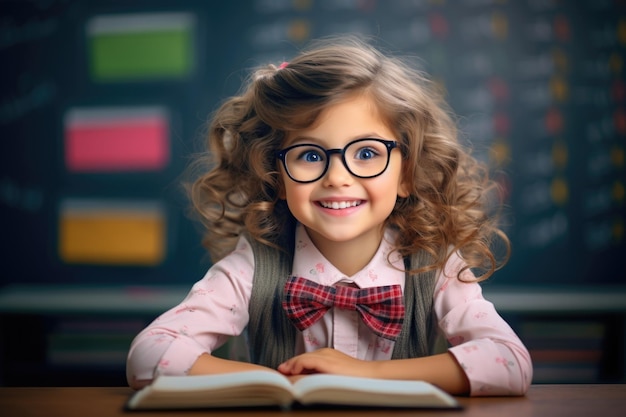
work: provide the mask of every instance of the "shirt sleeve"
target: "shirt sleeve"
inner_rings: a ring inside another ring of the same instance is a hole
[[[151,380],[159,374],[170,375],[185,375],[200,355],[204,353],[210,353],[223,344],[229,337],[241,334],[248,322],[248,305],[251,293],[254,270],[254,255],[248,242],[242,237],[233,252],[212,266],[201,280],[195,283],[183,301],[157,318],[135,337],[131,345],[127,360],[127,381]]]
[[[532,378],[532,365],[529,352],[512,329],[498,313],[492,303],[484,299],[480,285],[476,282],[473,273],[468,269],[461,274],[461,281],[457,277],[458,272],[465,264],[458,255],[453,254],[437,284],[434,299],[434,306],[440,327],[452,347],[449,350],[463,369],[470,383],[472,396],[523,395],[530,385]]]

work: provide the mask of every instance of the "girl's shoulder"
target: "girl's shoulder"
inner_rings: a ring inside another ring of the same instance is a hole
[[[248,239],[244,236],[240,236],[233,250],[222,258],[213,264],[206,275],[210,275],[218,273],[225,273],[229,275],[234,274],[248,276],[252,277],[255,265],[253,248]]]

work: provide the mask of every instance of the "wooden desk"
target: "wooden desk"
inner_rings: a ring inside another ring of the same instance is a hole
[[[615,417],[626,415],[626,384],[621,385],[533,385],[526,397],[459,398],[465,409],[459,411],[425,410],[380,410],[316,409],[286,411],[262,409],[240,410],[197,410],[182,412],[146,412],[127,412],[122,409],[132,390],[123,387],[109,388],[65,388],[61,387],[47,388],[18,388],[10,387],[0,388],[0,412],[6,417],[67,417],[82,416],[89,417],[134,416],[141,417],[185,415],[225,415],[231,417],[249,416],[262,417],[283,417],[292,415],[333,417],[370,416],[389,415],[393,416],[448,417],[476,416],[485,417],[520,417],[531,416],[536,417],[547,416],[588,417],[592,416]]]

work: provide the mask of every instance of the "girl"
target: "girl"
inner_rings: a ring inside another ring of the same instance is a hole
[[[501,266],[492,249],[496,240],[503,243],[508,257],[509,241],[487,213],[493,185],[482,166],[459,144],[451,116],[424,76],[394,57],[387,56],[366,43],[353,38],[321,41],[288,63],[257,69],[240,94],[227,100],[215,114],[208,134],[208,151],[200,155],[197,167],[212,166],[190,186],[191,202],[206,227],[204,242],[215,263],[181,303],[159,317],[134,339],[129,353],[127,367],[128,383],[137,390],[160,374],[205,374],[269,368],[295,379],[310,373],[331,373],[389,379],[426,380],[453,394],[486,395],[523,395],[531,382],[532,368],[528,350],[482,294],[479,284]],[[231,337],[247,333],[251,362],[218,358],[211,354]],[[436,332],[448,339],[443,351],[436,351]]]

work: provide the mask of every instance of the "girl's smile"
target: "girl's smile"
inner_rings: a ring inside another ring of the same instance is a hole
[[[320,208],[326,215],[340,217],[349,216],[361,209],[366,202],[365,200],[357,199],[340,199],[338,200],[323,200],[318,202]]]
[[[319,204],[323,207],[329,209],[338,210],[342,210],[348,208],[359,206],[362,202],[362,200],[352,200],[350,201],[320,201]]]

